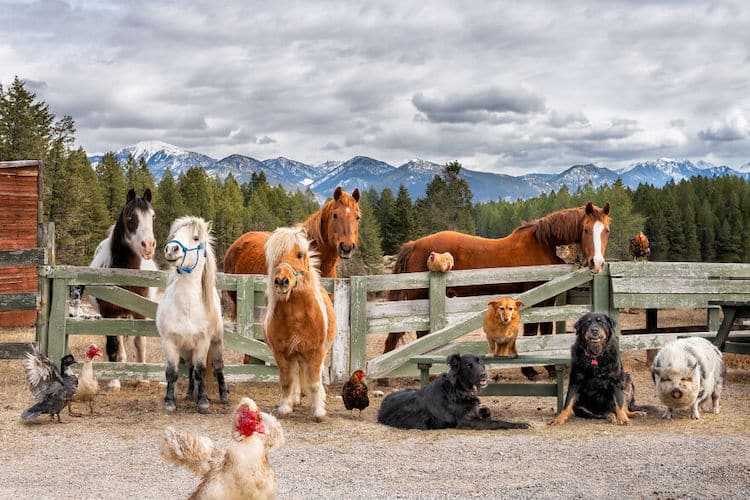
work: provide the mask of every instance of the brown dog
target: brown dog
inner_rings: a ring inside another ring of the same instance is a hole
[[[453,256],[449,252],[441,253],[431,252],[428,258],[427,262],[427,266],[430,271],[437,272],[442,272],[444,273],[449,271],[453,268],[454,264],[454,260]]]
[[[520,328],[520,312],[519,308],[525,305],[522,301],[516,300],[510,297],[501,297],[490,302],[485,315],[483,327],[486,334],[489,347],[488,357],[497,356],[505,356],[513,358],[517,357],[516,341]]]

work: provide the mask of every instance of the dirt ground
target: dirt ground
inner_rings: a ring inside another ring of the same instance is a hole
[[[380,400],[371,396],[371,405],[359,418],[345,410],[339,396],[341,385],[328,387],[329,420],[320,424],[313,423],[308,405],[296,410],[291,417],[282,421],[288,443],[270,457],[278,478],[280,498],[604,498],[750,498],[750,357],[728,356],[728,379],[720,415],[704,413],[698,422],[683,415],[669,422],[654,415],[632,420],[628,427],[573,418],[563,427],[547,426],[555,413],[555,398],[517,397],[483,397],[495,415],[508,420],[529,422],[533,429],[509,431],[399,431],[375,423]],[[168,415],[162,411],[163,384],[154,383],[142,388],[126,382],[119,393],[102,393],[97,402],[98,417],[72,418],[63,412],[63,424],[51,423],[45,416],[30,424],[21,423],[19,415],[32,401],[20,361],[0,361],[0,498],[186,498],[199,481],[188,471],[166,463],[158,453],[161,434],[167,425],[207,435],[220,444],[228,443],[232,409],[242,396],[252,396],[265,411],[272,411],[278,403],[279,390],[276,384],[246,383],[230,384],[230,406],[214,405],[210,415],[197,415],[194,405],[179,401],[177,413]],[[633,351],[624,355],[625,368],[634,376],[638,403],[659,406],[651,384],[645,352]],[[103,342],[103,337],[72,337],[70,349],[79,358],[90,341]],[[370,390],[390,391],[419,385],[416,379],[399,379],[386,388],[370,383]],[[0,341],[29,339],[30,330],[0,331]],[[697,319],[667,312],[659,318],[660,326]],[[625,328],[636,327],[644,318],[637,313],[622,316]],[[158,341],[149,338],[149,361],[160,362]],[[367,347],[372,356],[380,351],[383,339],[373,335]],[[523,381],[518,370],[503,370],[502,378]],[[228,362],[239,362],[238,353],[228,353]],[[185,393],[184,381],[177,392]]]

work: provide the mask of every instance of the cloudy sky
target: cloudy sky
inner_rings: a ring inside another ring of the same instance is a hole
[[[261,159],[283,156],[309,163],[366,155],[397,165],[417,157],[441,163],[458,158],[466,168],[507,173],[554,172],[585,161],[612,168],[660,157],[700,159],[736,167],[750,161],[750,8],[745,2],[607,2],[514,2],[369,1],[359,2],[191,2],[0,1],[0,81],[6,86],[17,74],[58,116],[70,114],[76,122],[78,141],[90,154],[113,150],[144,140],[160,140],[219,158],[235,152]]]

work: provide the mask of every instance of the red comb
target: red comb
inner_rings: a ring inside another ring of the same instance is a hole
[[[246,406],[241,406],[236,413],[236,422],[235,427],[238,432],[244,436],[249,437],[256,433],[265,433],[265,428],[262,420],[262,416],[259,411],[252,411]]]

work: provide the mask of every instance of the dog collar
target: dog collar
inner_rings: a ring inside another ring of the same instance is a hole
[[[598,359],[599,355],[595,356],[591,354],[587,351],[584,351],[585,356],[591,360],[590,363],[591,365],[598,366],[599,364]]]

